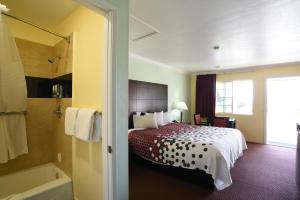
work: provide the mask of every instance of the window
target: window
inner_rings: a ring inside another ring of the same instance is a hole
[[[242,114],[252,114],[253,104],[253,81],[249,80],[240,80],[242,81],[222,82],[217,82],[216,87],[216,113],[221,113]]]

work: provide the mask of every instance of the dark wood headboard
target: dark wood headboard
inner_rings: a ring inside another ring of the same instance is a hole
[[[159,84],[147,82],[133,80],[129,80],[129,128],[133,128],[133,117],[132,117],[135,112],[152,112],[167,111],[168,109],[168,85]]]

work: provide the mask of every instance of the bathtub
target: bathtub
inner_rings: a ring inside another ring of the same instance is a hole
[[[51,163],[39,166],[14,173],[0,177],[0,200],[64,200],[73,200],[72,189],[72,183],[70,178],[61,170]]]

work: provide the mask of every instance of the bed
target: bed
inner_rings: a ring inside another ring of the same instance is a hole
[[[243,155],[243,150],[247,149],[247,147],[244,136],[238,129],[213,127],[211,126],[196,126],[183,123],[169,123],[157,128],[137,129],[133,129],[132,117],[136,112],[167,111],[167,86],[159,84],[141,82],[137,81],[129,81],[129,100],[130,104],[129,109],[129,144],[130,152],[142,158],[157,164],[171,166],[178,168],[203,171],[212,176],[216,190],[221,190],[230,186],[232,182],[230,170],[234,165],[236,160]]]
[[[129,139],[130,151],[135,154],[154,163],[195,170],[202,170],[211,175],[214,180],[214,184],[217,190],[221,190],[224,189],[232,184],[232,180],[230,174],[230,169],[233,167],[236,160],[243,155],[243,151],[247,148],[245,140],[241,132],[237,129],[202,126],[195,126],[182,123],[171,123],[156,129],[148,129],[140,130],[131,129],[129,132]]]

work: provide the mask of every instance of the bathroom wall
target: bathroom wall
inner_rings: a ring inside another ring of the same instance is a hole
[[[24,23],[20,22],[8,17],[5,17],[6,20],[11,30],[11,33],[15,36],[13,37],[18,38],[34,42],[41,44],[50,45],[48,46],[53,46],[57,43],[56,38],[57,40],[57,37],[41,30],[33,27]]]
[[[16,159],[12,160],[5,164],[0,164],[0,176],[20,170],[43,164],[51,162],[53,157],[53,149],[51,141],[52,139],[52,128],[53,114],[52,114],[55,102],[51,99],[30,99],[27,103],[27,108],[28,112],[26,116],[26,124],[27,138],[29,153],[18,157]]]
[[[75,17],[76,10],[64,23],[65,25],[69,22],[68,26],[59,26],[56,31],[64,34],[68,34],[75,31],[76,49],[74,60],[74,74],[78,74],[73,79],[77,85],[72,87],[76,90],[73,95],[74,99],[72,106],[93,106],[101,111],[102,105],[102,89],[103,73],[101,73],[106,60],[105,50],[106,50],[104,34],[106,34],[105,25],[106,21],[104,16],[92,17],[96,15],[83,12],[84,15]],[[73,181],[75,185],[74,189],[75,197],[80,200],[87,199],[102,199],[102,171],[101,148],[101,144],[88,144],[74,139],[73,142],[74,149],[73,153],[74,159],[73,166],[77,167],[74,170]],[[123,104],[122,97],[126,97],[128,93],[127,81],[128,67],[128,38],[129,0],[104,0],[113,4],[118,10],[118,17],[116,40],[118,43],[116,50],[118,69],[116,81],[116,86],[120,89],[117,94],[117,110],[120,111],[116,118],[118,123],[116,132],[119,133],[127,129],[127,106]],[[116,147],[114,152],[118,155],[118,160],[114,161],[118,164],[114,170],[119,174],[115,183],[117,192],[116,199],[128,199],[128,145],[127,134],[119,134]],[[47,39],[49,35],[37,30],[31,29],[26,25],[17,25],[14,21],[12,27],[14,35],[20,38],[52,46],[56,42],[53,42],[52,37]]]
[[[52,161],[70,177],[72,177],[72,137],[69,136],[64,133],[64,121],[65,113],[63,112],[63,114],[60,118],[56,117],[55,116],[52,122],[53,126],[53,130],[52,134],[53,148]],[[72,99],[70,98],[62,98],[64,99],[59,99],[55,100],[55,104],[60,103],[63,111],[65,111],[66,108],[72,106]],[[58,161],[58,154],[62,155],[61,156],[61,162]]]
[[[42,44],[30,41],[17,38],[16,37],[16,42],[22,62],[24,70],[26,76],[29,76],[45,78],[52,78],[53,76],[53,72],[52,74],[53,69],[53,65],[47,61],[49,58],[53,57],[53,50],[54,50],[52,46]]]
[[[1,175],[24,169],[43,164],[51,162],[53,157],[53,145],[51,144],[52,126],[54,102],[51,98],[45,98],[41,99],[35,98],[27,98],[27,105],[26,128],[29,153],[16,158],[3,165],[0,165],[0,175]],[[23,65],[24,71],[26,76],[49,78],[52,77],[52,73],[51,64],[47,60],[52,54],[53,50],[51,46],[41,44],[21,39],[16,39],[16,42]]]
[[[60,58],[59,62],[54,63],[52,70],[52,77],[56,77],[71,73],[72,73],[73,61],[73,33],[71,33],[70,36],[70,43],[68,43],[64,40],[62,40],[56,43],[54,46],[53,56],[56,57],[60,57]]]
[[[65,40],[61,40],[53,46],[38,43],[27,40],[16,38],[16,42],[19,52],[23,65],[24,71],[26,76],[38,77],[43,78],[55,78],[67,74],[72,73],[73,59],[73,33],[70,34],[71,40],[69,44]],[[57,57],[61,58],[52,63],[48,62],[48,58],[57,58]]]
[[[94,12],[84,7],[79,7],[72,12],[62,23],[57,26],[55,31],[65,35],[68,35],[74,31],[74,45],[75,47],[73,63],[73,93],[72,106],[77,107],[83,107],[94,108],[102,112],[103,94],[103,76],[104,67],[106,67],[106,36],[105,38],[107,24],[105,17]],[[73,137],[73,175],[74,195],[75,199],[82,200],[88,199],[91,200],[95,200],[102,199],[102,163],[101,142],[95,143],[87,143]]]
[[[53,98],[27,98],[27,106],[26,125],[29,153],[21,156],[4,164],[0,164],[0,176],[6,174],[46,163],[53,162],[71,177],[72,175],[72,141],[71,137],[64,134],[64,116],[58,118],[53,112],[58,104],[57,103],[61,103],[63,110],[67,107],[71,105],[71,99],[61,99],[60,102]],[[23,65],[25,74],[26,76],[51,79],[64,74],[72,72],[72,63],[73,47],[72,43],[68,44],[64,41],[59,41],[54,45],[52,46],[48,44],[46,39],[44,44],[33,41],[16,38],[16,42]],[[52,64],[48,62],[48,59],[56,55],[60,55],[61,57],[59,64]],[[11,26],[11,30],[15,35],[22,36],[22,34],[27,34],[28,28],[23,33],[21,29],[15,29]],[[61,162],[58,162],[57,157],[58,153],[60,153],[62,158]],[[43,37],[36,37],[41,39]]]

